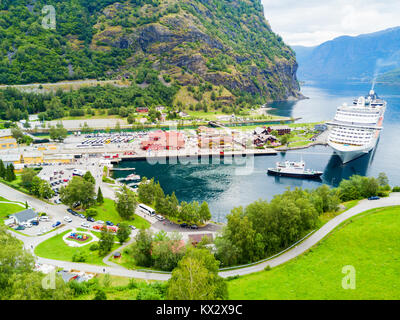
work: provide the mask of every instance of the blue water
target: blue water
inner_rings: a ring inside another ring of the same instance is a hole
[[[400,185],[400,150],[399,146],[400,132],[400,87],[379,86],[375,88],[378,94],[388,102],[383,131],[375,152],[344,165],[329,147],[318,146],[303,150],[291,151],[274,156],[263,156],[254,158],[254,164],[249,165],[250,170],[243,176],[237,169],[244,168],[236,165],[212,164],[183,165],[179,164],[161,164],[151,165],[144,161],[136,162],[122,162],[121,167],[135,167],[137,174],[158,180],[166,193],[175,192],[180,201],[208,201],[214,220],[219,221],[225,221],[225,217],[234,207],[246,205],[258,199],[270,199],[276,194],[282,193],[286,188],[291,187],[314,188],[323,183],[336,186],[343,178],[347,178],[354,174],[369,176],[376,176],[381,172],[385,172],[389,177],[391,185]],[[272,104],[273,109],[271,113],[284,116],[301,117],[303,122],[312,122],[333,119],[337,106],[345,102],[350,103],[352,99],[365,94],[371,89],[369,84],[315,84],[302,86],[302,93],[310,99],[293,102],[281,102]],[[266,176],[267,167],[274,167],[276,161],[289,160],[297,161],[301,158],[305,159],[307,167],[324,172],[321,182]],[[119,172],[118,175],[127,175],[127,172]]]

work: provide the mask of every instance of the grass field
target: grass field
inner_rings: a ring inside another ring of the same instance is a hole
[[[400,244],[399,238],[400,230],[400,207],[391,207],[370,210],[355,217],[343,224],[321,242],[303,255],[285,264],[269,270],[238,278],[228,282],[229,294],[230,299],[268,300],[273,299],[285,300],[290,299],[399,299],[400,295]],[[349,265],[354,266],[356,273],[356,289],[342,289],[342,280],[345,275],[342,271],[343,267]]]
[[[26,208],[17,204],[9,203],[0,203],[0,221],[3,225],[4,220],[6,219],[8,215],[22,211]],[[9,200],[0,197],[0,201],[3,201],[8,202]]]
[[[98,251],[90,251],[90,247],[94,242],[85,246],[77,248],[70,247],[63,241],[63,236],[72,231],[70,230],[64,232],[49,239],[39,244],[35,249],[35,254],[40,257],[57,260],[68,261],[72,262],[73,255],[77,252],[84,253],[86,257],[86,261],[83,263],[105,266],[105,265],[102,261],[104,257],[98,255]],[[119,247],[119,244],[114,244],[113,251]]]
[[[91,207],[98,211],[98,216],[94,217],[96,220],[109,221],[113,222],[115,224],[123,222],[127,222],[129,224],[134,226],[139,229],[146,229],[150,227],[150,223],[143,218],[135,214],[134,219],[130,220],[124,220],[121,218],[116,210],[113,200],[105,198],[104,202],[101,206],[97,206]]]

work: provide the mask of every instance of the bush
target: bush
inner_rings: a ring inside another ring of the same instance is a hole
[[[91,250],[89,251],[95,251],[99,249],[99,247],[97,243],[95,243],[91,245],[89,249]]]
[[[397,186],[393,187],[392,191],[395,192],[400,192],[400,186]]]
[[[47,214],[43,212],[42,212],[38,215],[43,216],[47,216]]]
[[[268,265],[263,269],[266,271],[270,271],[271,269],[270,265]]]
[[[389,191],[378,191],[377,194],[377,196],[382,197],[388,197],[390,193]]]
[[[75,262],[85,262],[86,260],[86,255],[84,253],[77,251],[77,253],[76,251],[72,257],[72,261]]]

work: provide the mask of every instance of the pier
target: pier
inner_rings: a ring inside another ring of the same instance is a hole
[[[116,168],[114,167],[109,169],[112,171],[133,171],[136,169],[134,168]]]

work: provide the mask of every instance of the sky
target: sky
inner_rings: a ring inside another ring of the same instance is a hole
[[[400,0],[394,0],[296,0],[261,0],[264,6],[265,15],[271,26],[273,31],[281,36],[287,44],[292,45],[314,46],[342,35],[348,35],[353,36],[382,30],[400,25]]]

